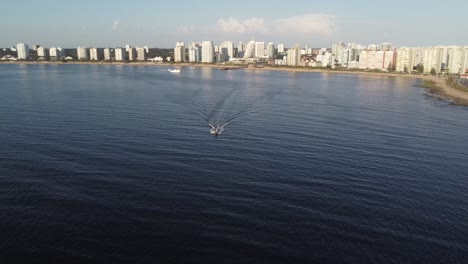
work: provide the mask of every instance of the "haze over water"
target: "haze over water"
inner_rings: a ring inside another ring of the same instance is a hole
[[[464,263],[468,257],[468,140],[468,110],[428,96],[415,79],[322,73],[296,73],[246,70],[222,71],[212,68],[183,68],[180,74],[169,73],[165,67],[101,65],[15,65],[0,65],[0,263],[58,263],[178,263]],[[227,124],[223,133],[217,137],[210,136],[208,123]]]

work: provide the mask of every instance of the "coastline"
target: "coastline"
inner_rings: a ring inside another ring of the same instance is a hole
[[[294,72],[317,73],[344,74],[353,74],[384,77],[409,78],[419,79],[425,82],[429,82],[429,84],[421,85],[421,87],[427,89],[432,93],[438,96],[451,101],[455,104],[460,105],[468,106],[468,93],[454,88],[447,84],[447,77],[437,77],[429,75],[420,75],[397,73],[358,71],[337,70],[325,69],[303,68],[279,67],[266,66],[261,68],[251,67],[241,68],[250,71],[273,71]],[[70,61],[66,62],[58,61],[5,61],[0,63],[1,64],[28,64],[32,65],[36,64],[53,65],[72,65],[76,64],[89,65],[115,65],[138,66],[176,67],[204,67],[217,68],[220,66],[215,64],[189,63],[170,63],[148,62],[92,62]]]

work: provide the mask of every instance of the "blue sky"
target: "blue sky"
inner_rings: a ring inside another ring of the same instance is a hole
[[[172,48],[178,40],[185,42],[211,40],[218,42],[224,40],[231,40],[235,42],[252,40],[280,43],[284,43],[288,48],[298,42],[303,46],[307,44],[313,47],[330,47],[332,42],[341,41],[365,44],[390,42],[398,46],[468,45],[467,1],[338,1],[249,1],[240,0],[230,1],[156,1],[143,0],[135,1],[106,1],[88,0],[70,1],[42,0],[40,1],[23,1],[19,4],[14,1],[2,1],[0,20],[0,47],[9,47],[21,42],[49,47],[53,46],[70,47],[84,46],[111,47],[127,45]]]

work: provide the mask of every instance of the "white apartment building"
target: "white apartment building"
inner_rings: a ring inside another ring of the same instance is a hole
[[[287,53],[287,65],[290,66],[299,66],[300,62],[300,57],[301,57],[300,53],[301,49],[298,44],[295,48],[293,48],[289,49]]]
[[[243,42],[239,42],[237,47],[238,49],[238,53],[244,52],[245,50],[245,44]]]
[[[266,56],[269,58],[274,58],[275,56],[275,49],[274,44],[275,43],[269,42],[266,49],[267,50],[266,52]]]
[[[284,44],[278,44],[278,53],[283,53],[285,50]]]
[[[89,50],[90,56],[90,60],[93,61],[98,61],[100,59],[98,55],[98,51],[97,48],[90,48]]]
[[[256,42],[252,40],[248,42],[245,49],[244,56],[245,59],[249,58],[253,58],[255,55],[255,46]]]
[[[60,50],[55,47],[51,47],[49,50],[50,61],[51,60],[57,60],[61,59],[61,54]]]
[[[202,44],[202,63],[213,63],[214,61],[214,46],[212,41],[203,41]]]
[[[138,47],[136,50],[137,56],[137,60],[140,61],[146,61],[147,57],[146,54],[147,56],[146,49],[143,47]]]
[[[400,72],[405,72],[405,68],[409,74],[412,70],[416,65],[414,63],[414,55],[413,57],[414,49],[412,48],[403,47],[396,50],[397,54],[397,58],[395,67],[395,71]]]
[[[424,73],[430,73],[433,68],[438,74],[441,70],[442,66],[442,57],[443,53],[442,52],[442,48],[439,46],[435,47],[430,47],[425,49],[423,59]]]
[[[29,46],[27,44],[23,43],[19,43],[16,45],[17,55],[17,59],[21,60],[25,60],[29,59]]]
[[[77,59],[80,60],[88,60],[89,58],[89,49],[84,47],[78,47],[77,50]]]
[[[174,61],[177,62],[185,62],[186,53],[185,52],[185,46],[184,42],[178,42],[177,41],[176,46],[174,49]]]
[[[132,47],[129,47],[128,50],[128,60],[131,61],[135,61],[136,59],[136,49]]]
[[[219,53],[222,54],[228,61],[230,58],[234,58],[234,43],[231,41],[223,41],[219,46]]]
[[[106,61],[110,61],[111,59],[111,50],[109,48],[105,48],[104,51],[104,60]]]
[[[125,61],[126,59],[126,52],[124,48],[116,48],[114,49],[115,53],[115,60],[118,61]]]
[[[465,57],[466,50],[463,46],[459,46],[457,47],[453,47],[449,49],[448,50],[448,66],[447,68],[449,73],[454,74],[458,74],[463,73],[465,72],[463,68],[464,68],[466,58]]]
[[[255,42],[255,57],[257,58],[261,58],[265,57],[265,42]]]
[[[38,60],[43,60],[47,59],[47,55],[46,50],[45,48],[41,46],[42,47],[38,47],[37,49],[37,52]]]
[[[189,46],[188,52],[189,58],[189,62],[200,62],[201,60],[201,47],[200,43],[198,43],[192,42]]]

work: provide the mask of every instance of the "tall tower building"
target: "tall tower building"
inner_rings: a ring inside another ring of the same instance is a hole
[[[275,56],[275,50],[274,43],[270,42],[269,42],[267,46],[267,54],[265,54],[269,57],[267,58],[274,58]]]
[[[177,62],[185,62],[185,59],[186,55],[184,42],[178,42],[177,41],[176,46],[174,49],[174,61]]]
[[[244,58],[253,58],[255,55],[255,46],[256,42],[253,40],[247,43],[244,54]]]
[[[300,58],[301,50],[300,46],[297,44],[295,48],[292,48],[288,50],[287,55],[287,65],[292,66],[299,66],[300,62]]]
[[[135,61],[136,59],[136,49],[132,47],[129,47],[128,50],[128,60],[131,61]]]
[[[21,60],[25,60],[29,59],[29,48],[27,44],[23,43],[19,43],[16,45],[17,53],[17,58]]]
[[[46,50],[45,48],[41,46],[42,47],[38,47],[37,49],[37,52],[38,60],[46,60],[47,58]]]
[[[80,60],[88,60],[89,58],[89,49],[84,47],[78,47],[77,50],[77,59]]]
[[[203,41],[202,44],[202,63],[213,63],[214,61],[214,46],[212,41]]]
[[[244,52],[245,50],[245,44],[243,42],[239,42],[238,45],[238,50],[239,54],[240,52]]]
[[[255,57],[257,58],[261,58],[265,57],[265,42],[256,42],[255,45]]]
[[[146,50],[144,47],[138,47],[136,50],[137,56],[137,60],[140,61],[146,61],[147,57]]]
[[[125,61],[126,57],[125,56],[126,52],[124,48],[115,48],[115,60],[118,61]]]
[[[89,51],[90,55],[90,59],[91,61],[95,60],[93,61],[98,61],[100,59],[98,55],[98,51],[97,48],[91,48]]]
[[[284,46],[284,44],[278,44],[278,53],[283,53],[285,49]]]
[[[104,60],[106,61],[110,61],[111,59],[111,50],[109,48],[105,48],[104,51]]]
[[[189,46],[188,52],[189,54],[189,62],[200,62],[201,60],[201,48],[200,43],[198,43],[192,42]]]
[[[231,41],[223,41],[222,43],[221,41],[220,47],[219,45],[220,49],[219,52],[224,55],[227,59],[232,58],[234,58],[234,43]]]

